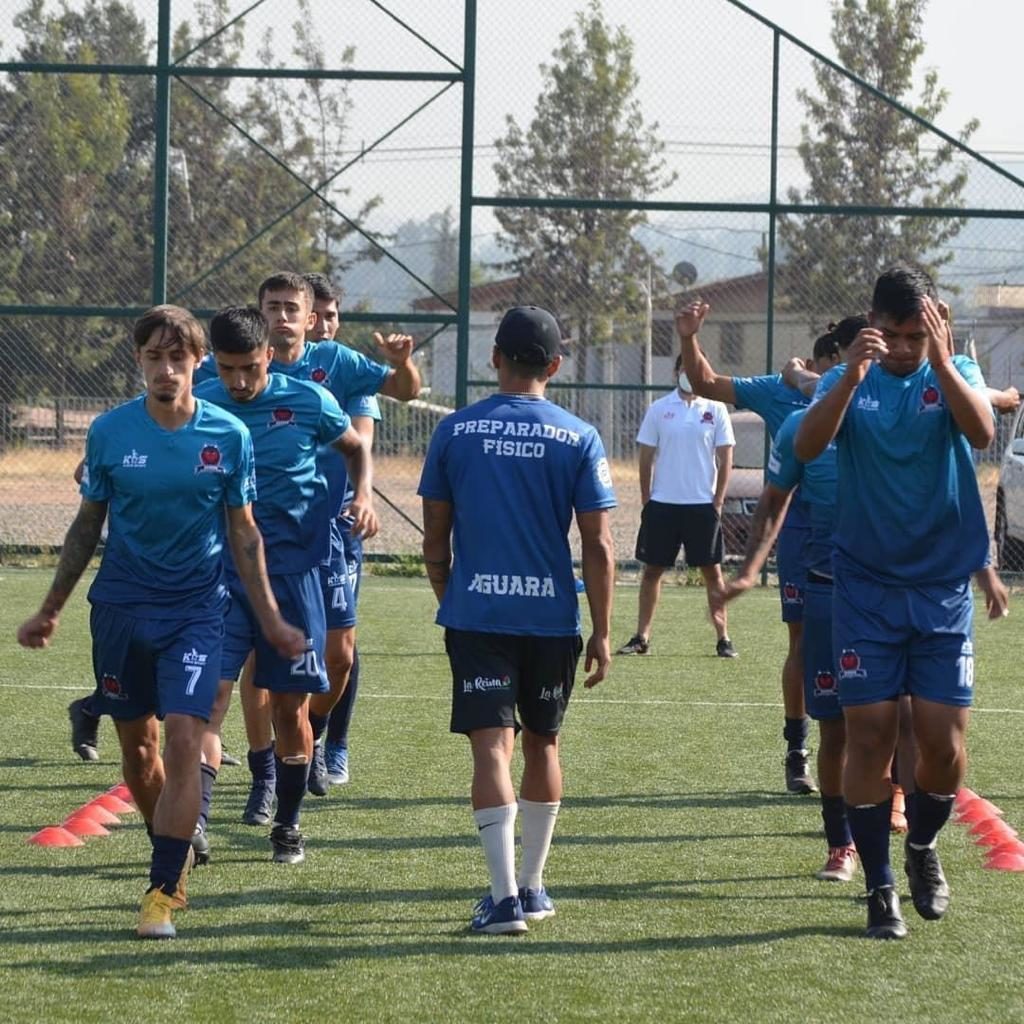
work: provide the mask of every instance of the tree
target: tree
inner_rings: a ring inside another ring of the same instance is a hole
[[[820,62],[813,68],[818,92],[798,91],[807,114],[798,150],[809,180],[804,190],[789,189],[789,202],[798,203],[893,206],[893,216],[789,215],[778,222],[783,259],[780,282],[786,304],[807,313],[813,326],[863,309],[872,282],[882,269],[900,261],[914,263],[935,275],[953,256],[944,246],[957,235],[966,221],[954,218],[898,216],[899,206],[956,207],[967,180],[966,167],[956,161],[953,144],[942,143],[929,152],[924,147],[933,137],[926,126],[902,114],[891,105]],[[926,72],[919,101],[912,99],[914,66],[926,49],[921,35],[927,0],[833,0],[832,38],[840,63],[890,98],[903,103],[927,122],[933,122],[944,108],[949,94],[939,87],[935,70]],[[964,127],[959,138],[965,142],[979,125],[975,119]]]
[[[496,142],[499,156],[495,165],[499,196],[600,198],[639,201],[672,184],[677,175],[666,170],[656,124],[645,126],[637,94],[638,77],[633,64],[633,42],[623,27],[609,26],[598,0],[592,0],[562,34],[551,65],[542,65],[543,85],[529,129],[524,132],[510,115],[505,136]],[[576,345],[578,378],[585,381],[588,350],[597,342],[610,340],[614,328],[621,330],[623,318],[643,316],[643,293],[654,257],[634,237],[635,228],[647,220],[642,210],[550,209],[504,207],[494,211],[501,229],[498,242],[512,257],[503,267],[519,275],[521,300],[546,305],[571,326]]]

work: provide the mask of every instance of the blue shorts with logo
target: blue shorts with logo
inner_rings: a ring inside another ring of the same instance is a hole
[[[809,527],[790,527],[784,525],[778,536],[776,547],[776,561],[781,603],[782,621],[787,623],[804,621],[804,602],[805,572],[803,564],[803,549],[809,533]]]
[[[326,634],[325,614],[318,569],[315,567],[303,573],[270,575],[270,584],[283,618],[292,625],[304,631],[306,638],[306,652],[295,658],[284,658],[264,639],[246,594],[237,579],[231,579],[231,606],[225,619],[221,677],[232,680],[236,679],[249,653],[255,651],[254,686],[274,692],[321,693],[329,689],[324,663],[324,649]]]
[[[973,599],[969,578],[951,582],[912,586],[885,585],[857,573],[837,554],[833,607],[833,641],[839,680],[840,703],[845,707],[895,699],[904,693],[947,705],[968,706],[972,703],[974,667],[972,637]]]
[[[132,616],[121,606],[93,603],[90,615],[93,664],[96,682],[96,713],[127,721],[153,714],[162,719],[169,714],[180,714],[208,720],[217,692],[224,628],[224,618],[176,619],[151,619]]]
[[[319,566],[320,581],[326,617],[326,628],[330,630],[354,627],[357,621],[356,612],[358,575],[361,571],[362,548],[359,540],[351,537],[351,522],[339,517],[331,523],[331,540],[329,561]],[[349,544],[358,543],[358,565],[354,572],[349,554]]]
[[[839,700],[838,682],[833,652],[832,585],[808,580],[804,592],[802,645],[805,704],[809,717],[817,721],[833,720],[843,717]]]

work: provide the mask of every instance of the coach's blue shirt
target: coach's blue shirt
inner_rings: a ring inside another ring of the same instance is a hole
[[[256,480],[259,497],[254,506],[254,514],[263,537],[268,572],[274,574],[301,573],[326,560],[329,554],[329,506],[326,480],[317,468],[317,448],[338,438],[348,427],[350,420],[330,394],[314,385],[271,372],[265,390],[248,402],[235,401],[219,380],[206,382],[195,389],[196,396],[235,413],[249,428],[255,452]]]
[[[423,497],[454,505],[453,568],[436,619],[440,625],[461,630],[520,635],[572,636],[579,633],[579,613],[568,533],[574,513],[610,508],[616,504],[609,467],[600,438],[593,427],[545,399],[497,394],[447,416],[433,433],[417,492]]]
[[[836,439],[838,459],[836,550],[856,570],[880,581],[908,584],[959,580],[988,564],[989,537],[969,445],[950,414],[939,381],[927,360],[914,373],[900,378],[874,363],[852,397]],[[958,356],[952,361],[957,371],[976,390],[986,386],[978,365],[966,357]],[[828,393],[845,370],[844,366],[831,369],[819,382],[815,400]]]
[[[176,431],[165,430],[148,415],[143,395],[98,417],[89,428],[81,493],[88,500],[108,503],[108,535],[101,566],[89,592],[90,601],[123,606],[140,617],[171,619],[222,616],[227,592],[223,572],[225,505],[242,508],[256,497],[252,440],[246,427],[235,416],[199,399],[192,419]]]
[[[833,441],[818,458],[807,464],[802,463],[795,457],[794,446],[795,434],[806,412],[806,408],[791,413],[776,432],[769,458],[767,477],[770,483],[783,490],[793,490],[798,487],[806,505],[808,525],[807,537],[801,550],[801,559],[804,569],[831,576],[837,481],[836,445]]]

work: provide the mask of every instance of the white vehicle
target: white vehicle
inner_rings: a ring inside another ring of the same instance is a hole
[[[999,569],[1006,571],[1024,571],[1024,405],[1015,414],[1011,439],[1003,455],[996,498],[994,535]]]

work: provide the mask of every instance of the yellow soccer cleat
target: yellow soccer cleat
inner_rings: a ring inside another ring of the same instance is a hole
[[[176,931],[171,919],[172,912],[180,907],[176,896],[169,896],[158,888],[146,893],[142,898],[137,935],[141,938],[154,939],[176,938]]]

